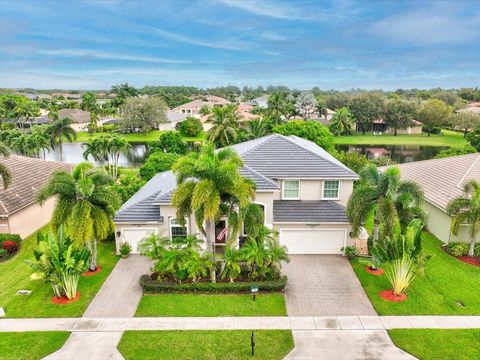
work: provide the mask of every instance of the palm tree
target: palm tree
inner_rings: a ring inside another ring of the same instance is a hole
[[[213,125],[208,132],[208,141],[215,143],[221,147],[227,146],[233,143],[237,138],[237,131],[239,127],[239,123],[238,116],[236,112],[237,106],[233,104],[231,104],[221,107],[214,107],[210,116],[207,122]]]
[[[282,121],[283,118],[288,118],[289,112],[289,104],[287,98],[287,93],[278,91],[271,94],[268,99],[268,106],[266,110],[266,115],[274,121],[274,123],[278,123]]]
[[[70,126],[73,122],[71,118],[66,118],[60,119],[57,113],[51,113],[54,121],[49,127],[48,130],[51,136],[52,146],[53,147],[59,146],[60,160],[63,161],[63,150],[62,146],[64,138],[71,142],[77,138],[76,131]]]
[[[338,109],[331,119],[330,122],[329,127],[332,133],[336,135],[348,135],[351,131],[353,124],[353,116],[347,108],[343,107]]]
[[[108,171],[114,180],[116,180],[118,176],[118,164],[121,153],[125,153],[131,146],[127,140],[117,135],[110,135],[108,136],[102,136],[89,139],[85,145],[85,149],[83,153],[84,160],[88,160],[88,156],[92,156],[96,162],[107,162]]]
[[[33,127],[31,135],[33,144],[37,151],[37,156],[41,152],[43,153],[43,157],[45,160],[46,155],[45,151],[51,149],[52,146],[51,141],[51,137],[49,133],[48,132],[48,127],[42,126],[37,126]]]
[[[476,240],[477,233],[480,228],[480,182],[476,180],[471,180],[464,185],[464,195],[455,199],[451,200],[447,206],[447,213],[452,216],[452,220],[451,229],[454,235],[458,234],[461,225],[466,224],[470,224],[469,231],[470,239],[469,256],[473,256]]]
[[[258,138],[264,136],[268,134],[268,129],[266,123],[261,119],[255,119],[247,122],[246,132],[245,136],[247,140],[250,140]]]
[[[10,172],[6,165],[0,163],[0,178],[2,181],[4,190],[5,189],[7,189],[11,183],[12,179],[11,173]],[[8,148],[4,143],[0,141],[0,156],[7,157],[11,154]]]
[[[423,193],[419,185],[411,181],[401,181],[399,168],[391,167],[381,174],[373,164],[364,168],[360,173],[360,181],[355,187],[348,201],[347,208],[347,214],[352,224],[352,230],[355,236],[361,225],[373,216],[374,222],[374,232],[373,237],[375,241],[379,239],[379,232],[383,237],[392,236],[400,224],[404,228],[412,218],[419,217],[423,218],[424,214],[420,207],[420,203],[423,197]]]
[[[53,174],[49,181],[39,192],[36,200],[41,204],[54,195],[57,199],[51,222],[52,229],[57,232],[61,225],[65,226],[66,234],[75,242],[82,244],[86,243],[92,251],[92,257],[91,270],[95,269],[97,265],[97,240],[104,240],[114,229],[113,217],[121,202],[117,192],[112,189],[113,181],[107,174],[95,171],[91,163],[79,163],[71,173],[63,171],[58,171]]]
[[[255,187],[253,182],[242,177],[239,171],[243,164],[238,155],[232,149],[222,149],[216,152],[212,143],[203,146],[199,153],[193,152],[182,157],[174,164],[172,169],[177,178],[177,187],[173,195],[172,204],[177,210],[177,221],[184,222],[185,217],[194,214],[196,223],[206,240],[208,250],[213,249],[215,236],[214,232],[215,222],[223,215],[227,215],[229,224],[228,239],[229,244],[237,237],[242,226],[242,220],[239,214],[249,205],[254,196]],[[212,280],[215,280],[215,272],[212,270]]]

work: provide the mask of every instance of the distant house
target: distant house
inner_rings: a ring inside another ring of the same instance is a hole
[[[224,106],[230,103],[227,99],[212,95],[207,95],[200,98],[196,99],[172,109],[172,111],[177,113],[184,114],[187,116],[192,116],[197,118],[201,117],[200,111],[202,107],[206,106],[209,108],[216,106]]]
[[[182,113],[178,113],[170,109],[166,111],[166,117],[167,121],[168,122],[159,124],[159,130],[175,130],[175,126],[180,122],[182,121],[188,117],[186,114]]]
[[[12,175],[12,183],[6,190],[0,183],[0,233],[14,233],[18,234],[23,238],[31,234],[46,224],[50,221],[55,203],[55,198],[48,199],[41,208],[36,202],[36,196],[41,187],[45,185],[54,171],[58,170],[71,171],[71,165],[60,162],[44,160],[20,156],[12,155],[7,158],[0,158],[0,162],[8,168]]]
[[[252,99],[249,103],[253,106],[261,108],[267,108],[268,106],[268,100],[269,96],[267,95],[262,95],[262,96]]]
[[[465,108],[459,110],[459,112],[465,112],[477,114],[480,114],[480,102],[472,102],[468,104],[467,105]]]
[[[71,127],[76,131],[88,131],[88,126],[90,122],[90,112],[77,109],[61,109],[59,112],[59,118],[69,118],[73,120]],[[99,119],[96,123],[100,126],[106,123],[112,119],[110,118],[105,118],[103,119]]]
[[[424,192],[424,200],[422,207],[428,214],[427,229],[438,238],[445,243],[453,241],[458,241],[469,242],[469,237],[468,233],[469,225],[462,226],[457,237],[450,233],[450,229],[452,218],[447,214],[446,209],[449,202],[453,199],[463,195],[462,189],[465,183],[473,179],[480,180],[480,153],[477,153],[460,156],[413,162],[396,165],[400,170],[402,180],[409,180],[414,181],[420,185]],[[387,167],[382,167],[378,169],[383,172]],[[477,241],[480,241],[480,234],[477,234]]]
[[[394,134],[394,128],[388,126],[384,119],[375,120],[368,126],[366,131],[376,134],[380,135],[384,133]],[[397,129],[397,135],[413,135],[422,133],[423,124],[416,120],[412,120],[412,125],[404,129]],[[357,131],[362,131],[362,125],[356,124]]]

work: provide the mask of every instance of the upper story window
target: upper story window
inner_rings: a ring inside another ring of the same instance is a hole
[[[177,220],[178,219],[172,218],[170,220],[170,236],[171,240],[177,239],[180,238],[185,238],[188,234],[188,219],[185,220],[185,226],[180,225]]]
[[[339,197],[339,181],[337,180],[328,180],[323,182],[323,199],[338,199]]]
[[[283,199],[286,200],[299,200],[300,196],[300,181],[298,180],[284,180],[283,183]]]

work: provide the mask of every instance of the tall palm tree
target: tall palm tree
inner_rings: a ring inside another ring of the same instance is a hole
[[[228,240],[229,244],[237,237],[242,226],[242,220],[239,213],[249,206],[254,197],[255,187],[253,182],[243,178],[238,171],[242,166],[242,161],[232,149],[222,149],[216,152],[212,143],[203,146],[199,153],[193,152],[182,157],[175,163],[172,169],[177,178],[177,188],[173,195],[172,204],[177,210],[177,221],[184,222],[185,217],[193,213],[197,225],[206,240],[208,250],[213,249],[215,236],[214,231],[216,221],[223,215],[228,215]],[[215,280],[215,274],[212,270],[212,280]]]
[[[267,104],[266,115],[274,121],[274,123],[278,123],[282,121],[283,118],[288,118],[289,113],[290,109],[289,104],[287,98],[287,93],[279,91],[273,93],[269,96]]]
[[[239,127],[239,120],[236,112],[237,106],[234,104],[230,104],[222,107],[214,107],[210,116],[207,122],[212,125],[208,132],[208,140],[216,144],[221,147],[227,146],[233,143],[237,138],[237,131]]]
[[[53,174],[49,181],[39,192],[36,200],[41,204],[54,195],[57,199],[51,222],[52,228],[56,231],[63,225],[69,238],[78,243],[87,244],[92,251],[92,257],[91,270],[95,269],[97,265],[97,240],[104,240],[114,229],[113,217],[121,202],[117,192],[113,190],[113,180],[109,175],[94,170],[91,163],[79,163],[71,173],[63,171],[58,171]]]
[[[246,139],[250,140],[258,138],[264,136],[268,134],[268,128],[264,120],[260,119],[253,119],[255,120],[248,121],[245,129],[246,133],[245,135]]]
[[[77,138],[76,131],[70,126],[73,121],[69,118],[64,118],[60,119],[57,113],[51,113],[54,121],[49,127],[49,132],[51,136],[52,142],[52,147],[59,146],[60,160],[63,161],[63,140],[65,139],[70,142],[71,142]]]
[[[106,162],[107,164],[108,171],[114,180],[116,180],[118,176],[118,164],[120,155],[128,150],[131,146],[127,140],[117,135],[111,135],[107,136],[102,136],[89,139],[85,144],[85,148],[83,154],[84,159],[88,161],[88,156],[92,156],[97,161],[102,163]]]
[[[331,132],[336,135],[348,135],[351,131],[353,124],[353,116],[347,108],[343,107],[338,109],[331,119],[329,125]]]
[[[360,226],[373,216],[374,224],[374,232],[373,237],[375,241],[378,240],[380,233],[383,237],[392,236],[400,224],[404,228],[414,217],[425,218],[424,212],[420,208],[420,203],[423,197],[423,192],[417,183],[410,181],[402,181],[400,178],[400,170],[395,167],[390,167],[381,174],[373,164],[364,168],[360,173],[360,180],[354,189],[347,204],[347,214],[352,224],[352,229],[355,236],[358,232]]]
[[[12,179],[11,173],[10,172],[6,165],[0,163],[0,178],[2,181],[4,190],[5,189],[7,189],[11,183]],[[0,141],[0,156],[3,157],[7,157],[11,154],[8,148],[4,143]]]
[[[43,157],[45,160],[46,155],[45,151],[51,149],[52,146],[51,141],[51,137],[48,131],[48,127],[42,126],[34,126],[32,130],[31,136],[36,152],[37,150],[37,157],[41,151],[43,153]]]
[[[451,200],[447,206],[447,213],[452,216],[452,220],[451,229],[454,235],[458,234],[461,225],[466,224],[470,224],[469,231],[470,239],[469,256],[473,256],[476,240],[476,236],[480,228],[480,182],[476,180],[471,180],[464,185],[464,195],[455,199]]]

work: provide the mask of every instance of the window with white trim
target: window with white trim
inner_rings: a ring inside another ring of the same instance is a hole
[[[298,200],[300,196],[300,181],[298,180],[284,180],[283,183],[283,199],[286,200]]]
[[[339,197],[339,181],[335,180],[328,180],[323,182],[323,198],[326,199],[338,199]]]
[[[185,238],[188,234],[188,219],[185,220],[185,225],[183,226],[179,224],[176,218],[171,218],[170,221],[170,237],[172,240],[178,238]]]

